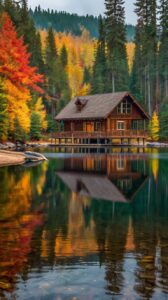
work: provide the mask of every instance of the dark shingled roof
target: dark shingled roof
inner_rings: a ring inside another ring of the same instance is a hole
[[[130,96],[132,100],[139,108],[148,119],[150,117],[145,113],[141,107],[136,101],[129,93],[130,92],[119,92],[117,93],[101,94],[93,95],[89,95],[85,96],[77,97],[68,103],[68,105],[57,115],[55,119],[59,121],[60,120],[65,120],[72,119],[70,120],[79,119],[98,119],[102,118],[103,119],[108,117],[108,116],[115,108],[125,97]],[[82,110],[78,110],[76,106],[76,102],[78,98],[79,99],[87,101],[86,105],[84,106]]]

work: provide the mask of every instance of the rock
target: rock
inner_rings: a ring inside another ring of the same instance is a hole
[[[14,149],[16,146],[14,143],[10,142],[6,142],[5,145],[10,149]]]
[[[2,144],[0,144],[0,149],[5,150],[9,149],[8,148],[6,145]]]
[[[47,160],[47,158],[43,155],[40,153],[33,152],[27,151],[23,154],[25,154],[26,159],[28,159],[28,160],[33,162],[36,161],[40,161]]]

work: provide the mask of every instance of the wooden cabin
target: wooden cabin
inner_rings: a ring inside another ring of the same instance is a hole
[[[102,94],[77,97],[68,103],[68,104],[55,118],[58,125],[58,132],[54,134],[55,143],[59,145],[111,145],[115,144],[124,145],[144,145],[147,137],[147,123],[149,119],[149,116],[129,92],[120,92],[116,93]]]

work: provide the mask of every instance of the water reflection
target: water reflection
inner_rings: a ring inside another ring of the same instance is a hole
[[[0,274],[0,299],[76,299],[117,299],[165,299],[168,294],[168,235],[167,231],[168,221],[168,191],[167,178],[168,156],[161,157],[156,152],[154,156],[139,155],[113,154],[72,156],[53,158],[41,165],[25,169],[24,167],[6,167],[0,169]]]
[[[59,177],[70,189],[70,190],[78,195],[92,198],[108,200],[116,202],[126,202],[130,200],[133,200],[137,191],[142,188],[143,184],[147,181],[148,177],[146,173],[146,161],[135,160],[134,156],[113,155],[113,156],[108,155],[94,156],[89,155],[84,157],[80,157],[68,158],[64,159],[64,166],[62,171],[56,173]]]

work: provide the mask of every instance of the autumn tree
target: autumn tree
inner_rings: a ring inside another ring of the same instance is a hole
[[[11,133],[15,132],[14,120],[17,120],[24,131],[28,134],[30,127],[30,114],[28,104],[31,98],[30,90],[33,90],[37,92],[42,92],[41,88],[37,85],[43,81],[43,77],[36,72],[37,70],[36,68],[30,66],[30,55],[27,51],[27,47],[23,43],[23,39],[18,37],[14,26],[11,20],[8,15],[4,13],[1,18],[1,22],[2,26],[0,32],[0,75],[4,81],[7,103],[8,101],[9,124],[9,128]]]
[[[150,121],[149,128],[149,134],[152,140],[152,141],[157,142],[159,140],[159,136],[160,128],[159,119],[158,115],[156,111],[154,111],[152,117]]]

